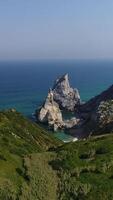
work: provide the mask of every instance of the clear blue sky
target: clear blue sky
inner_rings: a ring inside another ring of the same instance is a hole
[[[56,58],[113,58],[113,0],[0,0],[0,59],[21,59]]]

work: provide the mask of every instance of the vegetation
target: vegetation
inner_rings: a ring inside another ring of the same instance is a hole
[[[18,199],[21,193],[21,191],[22,185],[26,185],[27,181],[28,183],[28,178],[25,174],[24,158],[30,154],[33,153],[43,152],[48,150],[50,148],[54,148],[62,143],[56,139],[46,131],[42,128],[40,127],[36,124],[31,122],[27,119],[25,118],[19,113],[12,109],[13,110],[3,111],[5,112],[0,112],[0,200],[13,200]]]
[[[113,135],[111,134],[100,136],[96,136],[83,141],[78,141],[73,143],[63,144],[56,139],[55,139],[42,128],[28,120],[14,110],[0,112],[0,200],[113,200]]]
[[[65,145],[57,149],[57,160],[52,163],[51,163],[53,167],[54,170],[56,165],[59,172],[60,180],[60,199],[65,200],[71,199],[72,200],[96,200],[100,199],[103,200],[108,200],[113,199],[113,135],[108,135],[110,136],[98,138],[93,138],[86,141],[82,141]]]

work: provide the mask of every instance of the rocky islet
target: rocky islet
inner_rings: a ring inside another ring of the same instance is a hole
[[[69,82],[68,74],[66,74],[64,75],[55,81],[53,88],[49,90],[47,97],[40,109],[39,108],[36,112],[37,119],[42,123],[46,123],[47,124],[55,131],[58,129],[65,129],[71,128],[78,123],[78,119],[75,117],[72,118],[67,120],[63,119],[62,112],[63,111],[74,112],[76,106],[80,105],[80,96],[78,90],[76,89],[71,88]]]
[[[95,134],[108,133],[113,131],[113,86],[112,86],[100,94],[91,99],[87,102],[83,104],[81,100],[80,95],[78,89],[74,89],[70,86],[68,74],[65,74],[56,80],[52,89],[49,90],[47,97],[42,106],[36,112],[37,120],[41,122],[41,123],[45,123],[49,125],[52,130],[56,131],[59,129],[63,129],[68,130],[68,133],[75,137],[80,138],[88,137],[89,136]],[[63,117],[62,112],[65,111],[72,112],[74,113],[74,117],[65,120]]]

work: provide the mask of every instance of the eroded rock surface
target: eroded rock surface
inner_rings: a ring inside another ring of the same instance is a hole
[[[101,134],[113,132],[113,86],[112,86],[100,94],[91,99],[83,105],[82,104],[79,108],[79,112],[80,118],[82,122],[80,126],[78,127],[75,126],[72,131],[71,129],[70,132],[71,134],[72,132],[76,135],[79,131],[79,130],[81,131],[83,136],[96,134]]]
[[[41,107],[36,113],[37,118],[40,122],[48,124],[51,128],[55,131],[60,128],[60,129],[71,128],[77,124],[78,122],[78,121],[75,117],[71,119],[67,120],[64,120],[62,116],[62,114],[61,107],[62,109],[62,110],[73,111],[74,111],[75,107],[76,106],[80,104],[80,96],[78,90],[76,89],[71,88],[69,83],[68,74],[64,75],[60,78],[56,80],[54,85],[52,90],[51,88],[46,99],[44,103]]]
[[[62,117],[62,114],[59,108],[59,106],[53,99],[53,94],[52,90],[50,90],[46,99],[44,103],[40,109],[37,113],[37,117],[40,122],[45,123],[47,123],[55,132],[58,128],[62,128],[64,125]]]
[[[80,104],[80,97],[79,93],[77,89],[74,89],[71,87],[70,86],[68,75],[69,74],[65,74],[65,75],[56,80],[52,90],[53,90],[53,97],[55,101],[59,104],[60,108],[65,109],[63,110],[74,111],[76,106]]]
[[[100,94],[83,104],[80,103],[80,96],[77,89],[75,89],[71,88],[69,83],[68,74],[67,74],[56,80],[53,89],[49,91],[47,98],[45,102],[39,111],[37,116],[39,121],[44,123],[48,123],[48,125],[52,127],[55,130],[59,129],[57,128],[64,129],[68,129],[68,133],[69,133],[78,138],[82,138],[87,137],[90,135],[101,134],[113,132],[113,86],[112,86]],[[75,115],[75,117],[67,120],[63,119],[61,109],[64,110],[70,111],[74,111]]]

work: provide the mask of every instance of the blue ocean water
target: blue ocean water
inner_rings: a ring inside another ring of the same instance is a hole
[[[15,108],[26,116],[31,117],[36,108],[42,103],[47,94],[49,88],[53,85],[54,81],[57,77],[66,73],[69,73],[70,81],[72,86],[79,89],[82,100],[85,101],[98,94],[103,90],[113,84],[113,60],[44,60],[44,61],[41,60],[37,61],[0,61],[0,110],[7,108]]]
[[[0,109],[9,108],[15,108],[27,116],[31,116],[34,111],[43,101],[47,94],[48,90],[53,84],[55,79],[59,76],[65,73],[69,73],[71,85],[78,88],[80,92],[81,97],[83,101],[86,101],[108,87],[113,83],[113,61],[109,60],[105,61],[99,60],[60,60],[54,61],[17,61],[0,61]]]

